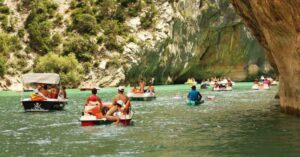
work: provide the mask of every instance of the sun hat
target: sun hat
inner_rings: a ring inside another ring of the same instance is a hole
[[[118,91],[124,91],[124,86],[119,86],[118,89]]]

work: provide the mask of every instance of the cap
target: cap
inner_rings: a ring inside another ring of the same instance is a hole
[[[119,86],[118,89],[120,91],[124,91],[124,86]]]
[[[118,100],[116,103],[121,106],[125,105],[123,104],[125,103],[121,100]]]

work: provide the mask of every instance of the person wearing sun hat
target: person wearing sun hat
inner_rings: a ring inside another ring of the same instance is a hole
[[[128,114],[131,106],[129,98],[124,94],[124,86],[120,86],[117,88],[118,92],[118,93],[114,98],[112,102],[113,107],[106,113],[106,117],[108,120],[115,121],[118,123],[120,119],[119,118],[118,116],[113,116],[114,113],[118,111],[122,112],[124,114]]]

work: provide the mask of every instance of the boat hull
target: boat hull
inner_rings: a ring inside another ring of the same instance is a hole
[[[67,100],[50,100],[52,101],[47,100],[43,101],[38,101],[24,100],[22,101],[22,105],[24,108],[25,112],[40,111],[42,111],[63,110],[66,104],[67,104]]]
[[[270,87],[267,85],[260,86],[256,85],[253,85],[251,89],[254,90],[270,90]]]
[[[156,98],[155,94],[151,93],[137,94],[132,93],[128,93],[127,96],[128,96],[130,100],[135,101],[150,101]]]
[[[105,118],[106,117],[99,119],[97,119],[96,116],[90,115],[82,115],[79,120],[81,122],[81,126],[88,126],[103,125],[112,124],[113,122],[114,121],[110,121]],[[132,111],[128,114],[124,115],[123,114],[119,115],[117,115],[121,113],[116,114],[120,119],[120,123],[122,126],[126,126],[131,125],[131,121],[134,113]]]
[[[197,85],[197,82],[186,82],[183,84],[188,85]]]
[[[88,126],[103,125],[108,125],[113,123],[112,121],[104,120],[100,119],[98,120],[81,120],[81,126]],[[121,118],[120,123],[122,126],[127,126],[131,125],[131,119],[122,120]]]
[[[213,91],[232,91],[232,88],[213,88]]]
[[[105,120],[81,120],[81,126],[87,126],[102,125],[107,125],[113,123],[113,122]]]
[[[156,98],[157,97],[130,97],[129,96],[130,100],[135,101],[150,101]]]

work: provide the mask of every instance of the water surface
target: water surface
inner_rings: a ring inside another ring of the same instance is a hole
[[[216,96],[216,101],[206,101],[201,106],[193,107],[185,106],[185,98],[190,86],[184,85],[156,86],[157,99],[149,102],[132,102],[134,113],[133,126],[125,127],[114,125],[108,125],[92,127],[81,127],[78,120],[82,110],[84,99],[89,95],[89,91],[83,92],[76,90],[68,90],[69,103],[63,111],[44,113],[25,113],[20,103],[21,94],[13,92],[0,92],[0,117],[1,121],[0,130],[0,156],[168,156],[198,156],[217,157],[222,156],[239,157],[243,156],[247,157],[258,156],[264,157],[269,156],[300,156],[300,138],[300,119],[295,117],[280,113],[277,100],[273,99],[278,87],[274,87],[270,90],[256,91],[250,90],[251,83],[238,83],[233,91],[227,92],[214,92],[208,89],[200,90],[204,96]],[[98,94],[105,101],[109,101],[116,93],[116,88],[104,88]],[[173,99],[177,95],[181,95],[183,99]]]

